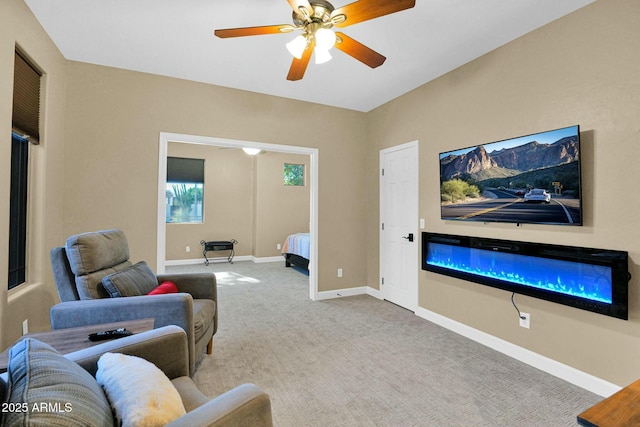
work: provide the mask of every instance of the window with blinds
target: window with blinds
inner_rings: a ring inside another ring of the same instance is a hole
[[[40,92],[41,74],[20,52],[16,51],[15,55],[14,72],[14,84],[12,125],[17,134],[22,135],[35,144],[39,143],[40,137],[39,127],[40,111]]]
[[[39,124],[40,114],[40,87],[41,73],[23,55],[16,51],[15,55],[12,124],[11,175],[10,190],[9,257],[8,287],[10,289],[27,281],[27,234],[28,204],[29,148],[30,142],[37,145],[40,140]]]
[[[172,157],[167,157],[167,166],[166,203],[166,223],[203,223],[203,218],[204,170],[205,163],[204,159],[199,159]]]

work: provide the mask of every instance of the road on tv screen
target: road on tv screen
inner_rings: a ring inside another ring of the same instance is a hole
[[[550,204],[540,203],[525,203],[524,198],[514,195],[513,190],[493,190],[495,198],[487,199],[477,202],[468,202],[441,206],[442,219],[496,222],[505,222],[573,224],[579,223],[579,199],[552,197]]]

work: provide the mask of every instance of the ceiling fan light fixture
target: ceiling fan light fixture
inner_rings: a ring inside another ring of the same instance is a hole
[[[300,59],[307,45],[307,38],[303,35],[298,35],[298,36],[286,44],[287,49],[295,58]]]
[[[262,151],[262,150],[258,148],[254,148],[244,147],[241,149],[248,155],[249,155],[253,156],[261,153]]]
[[[329,50],[316,47],[314,51],[315,55],[315,64],[322,64],[327,62],[331,60],[332,59],[332,55],[330,54]]]
[[[332,48],[335,44],[337,39],[335,32],[330,29],[326,28],[319,28],[315,33],[316,47],[327,51]]]

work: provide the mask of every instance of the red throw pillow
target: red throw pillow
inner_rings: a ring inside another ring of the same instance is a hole
[[[177,287],[174,283],[169,281],[165,281],[148,293],[148,295],[156,295],[160,294],[177,293],[178,291]]]

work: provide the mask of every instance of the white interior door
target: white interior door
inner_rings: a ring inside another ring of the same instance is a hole
[[[381,219],[380,230],[380,287],[383,298],[415,312],[418,304],[419,237],[418,232],[418,141],[408,143],[380,151],[381,176],[380,187],[380,215]]]

